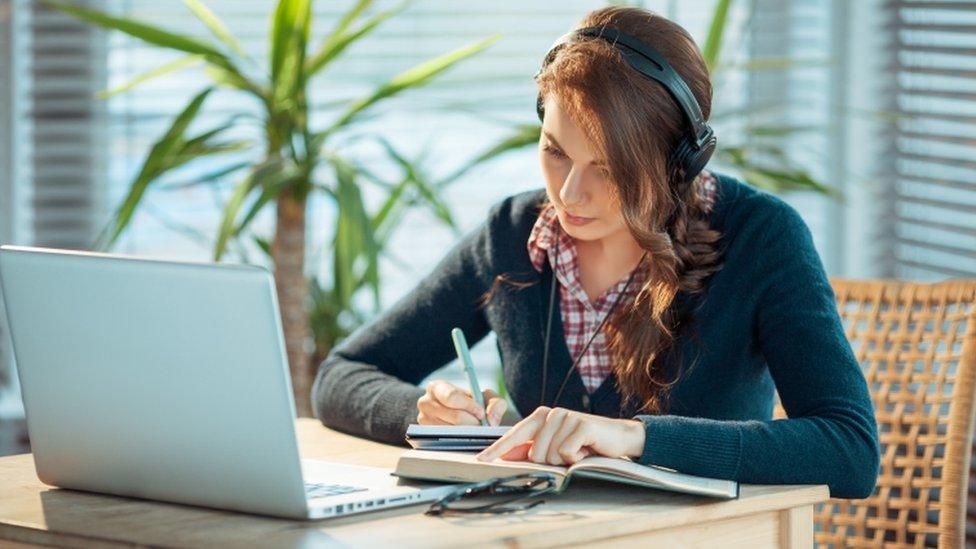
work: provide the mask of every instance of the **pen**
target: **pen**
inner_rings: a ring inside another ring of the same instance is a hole
[[[468,379],[473,397],[484,413],[480,423],[484,426],[488,426],[487,413],[484,400],[475,372],[466,339],[461,329],[456,327],[452,329],[451,334],[457,354]]]

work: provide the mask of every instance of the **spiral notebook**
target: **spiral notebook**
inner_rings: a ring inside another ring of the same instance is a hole
[[[739,485],[736,481],[708,478],[684,474],[664,467],[641,465],[627,459],[596,456],[586,457],[569,467],[523,462],[496,460],[489,462],[478,461],[472,453],[408,450],[400,458],[393,474],[404,478],[433,481],[466,482],[477,482],[497,477],[535,472],[549,472],[556,477],[558,490],[564,490],[573,476],[593,478],[650,488],[724,499],[734,499],[738,497]]]

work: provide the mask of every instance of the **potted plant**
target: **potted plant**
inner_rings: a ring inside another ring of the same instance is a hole
[[[310,82],[346,50],[406,7],[407,3],[371,16],[365,15],[373,0],[359,0],[339,20],[330,33],[312,47],[312,0],[277,0],[272,16],[268,56],[264,64],[250,58],[220,19],[200,0],[183,0],[193,15],[205,25],[213,39],[202,39],[57,0],[45,0],[58,10],[107,29],[115,30],[160,47],[181,52],[186,56],[141,76],[120,89],[126,90],[147,80],[201,62],[213,83],[195,95],[153,145],[96,246],[110,248],[130,224],[148,189],[163,176],[204,158],[250,152],[249,158],[203,178],[202,182],[234,177],[238,181],[224,202],[213,245],[213,260],[223,259],[230,243],[246,239],[266,250],[273,265],[298,415],[311,415],[309,395],[313,371],[309,314],[313,314],[320,348],[313,353],[320,358],[329,350],[321,348],[343,332],[337,321],[344,311],[354,311],[353,296],[365,288],[372,291],[378,303],[380,279],[378,265],[382,248],[398,223],[402,209],[416,203],[432,207],[448,224],[454,224],[436,189],[407,169],[403,180],[387,185],[332,145],[375,105],[406,90],[420,87],[459,62],[479,53],[500,37],[494,35],[422,63],[396,75],[366,95],[348,103],[337,118],[324,125],[316,124],[307,100]],[[215,127],[192,134],[189,130],[212,93],[220,87],[252,98],[259,107],[262,131],[257,143],[231,138],[240,116]],[[331,286],[311,285],[306,270],[308,207],[311,196],[320,194],[333,202],[336,210]],[[250,224],[260,212],[273,207],[276,222],[273,236],[267,240],[249,233]],[[365,183],[379,184],[386,192],[386,199],[376,211],[367,211],[361,187]],[[403,160],[390,146],[390,156]]]

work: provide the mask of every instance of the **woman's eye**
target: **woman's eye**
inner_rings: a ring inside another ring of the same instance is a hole
[[[564,158],[566,155],[561,151],[549,145],[547,145],[542,148],[545,152],[557,158]]]

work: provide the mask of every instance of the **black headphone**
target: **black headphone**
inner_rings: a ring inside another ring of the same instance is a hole
[[[635,37],[611,28],[601,27],[586,27],[568,33],[559,38],[549,50],[537,75],[554,59],[558,49],[567,43],[585,36],[600,38],[610,43],[618,49],[629,64],[639,72],[663,85],[679,106],[691,126],[691,133],[684,135],[670,155],[669,164],[672,170],[684,181],[690,181],[701,172],[714,152],[716,145],[716,138],[712,129],[705,121],[698,103],[687,84],[660,53]],[[544,116],[542,94],[538,95],[536,108],[541,123]]]

